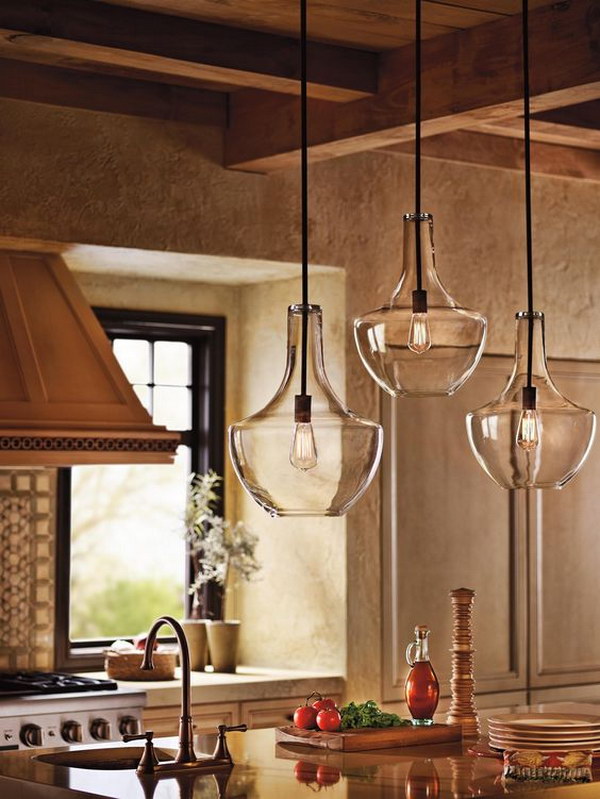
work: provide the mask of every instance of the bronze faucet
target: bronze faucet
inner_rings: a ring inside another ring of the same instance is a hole
[[[171,761],[159,761],[154,750],[153,739],[153,732],[149,730],[140,734],[123,734],[123,741],[128,742],[136,740],[146,740],[143,753],[136,770],[138,774],[143,777],[156,776],[154,777],[168,776],[173,772],[185,772],[192,773],[198,770],[203,770],[213,774],[223,770],[230,770],[235,765],[227,744],[226,735],[227,731],[240,731],[244,732],[248,729],[246,724],[233,726],[219,725],[216,745],[212,757],[205,756],[193,761],[183,762],[175,760]]]
[[[193,725],[191,713],[191,673],[189,648],[185,633],[180,623],[170,616],[160,616],[153,624],[147,636],[141,669],[153,670],[153,649],[159,629],[164,625],[170,626],[176,634],[179,646],[182,676],[181,713],[179,728],[179,746],[175,761],[159,762],[154,751],[152,730],[136,735],[123,735],[123,741],[146,740],[144,751],[137,769],[138,774],[148,776],[166,774],[177,770],[202,769],[212,772],[232,768],[233,762],[226,740],[226,731],[246,731],[248,725],[244,724],[230,727],[219,725],[216,746],[212,757],[197,758],[193,748]]]
[[[165,625],[170,626],[175,633],[178,641],[182,674],[181,713],[179,728],[179,747],[175,763],[191,763],[197,760],[193,747],[193,729],[191,711],[191,673],[189,647],[184,631],[180,623],[172,617],[164,615],[158,618],[153,624],[147,636],[143,660],[140,669],[149,670],[154,669],[153,660],[153,651],[157,635],[160,628]]]

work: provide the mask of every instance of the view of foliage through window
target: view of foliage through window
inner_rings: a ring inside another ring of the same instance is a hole
[[[71,530],[71,591],[70,634],[71,640],[130,637],[147,630],[155,617],[165,612],[180,618],[184,611],[185,548],[183,526],[187,481],[191,468],[189,446],[180,445],[173,465],[134,465],[80,466],[72,469]],[[140,338],[114,339],[114,352],[140,399],[157,423],[180,432],[191,430],[191,346],[183,341],[151,341]]]

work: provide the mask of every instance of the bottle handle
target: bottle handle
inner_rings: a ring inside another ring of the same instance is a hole
[[[412,656],[412,649],[418,645],[414,640],[413,642],[409,643],[406,650],[406,660],[409,666],[412,667],[414,666],[414,659]]]

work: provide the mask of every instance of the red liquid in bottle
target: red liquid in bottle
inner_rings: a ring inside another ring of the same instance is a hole
[[[412,667],[405,683],[405,700],[414,719],[432,719],[439,701],[439,684],[431,663],[427,661],[416,661]]]

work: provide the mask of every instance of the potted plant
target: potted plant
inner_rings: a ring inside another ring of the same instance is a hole
[[[212,665],[216,671],[233,672],[236,668],[240,621],[226,619],[226,601],[231,582],[250,581],[254,579],[261,567],[255,555],[258,539],[241,520],[233,524],[215,512],[220,498],[217,490],[223,479],[212,470],[202,475],[191,474],[185,520],[185,535],[190,550],[193,572],[189,592],[193,596],[191,625],[198,629],[202,626],[206,630]],[[212,604],[213,612],[208,614],[207,590],[211,586],[217,599]],[[201,615],[205,617],[203,625]]]

